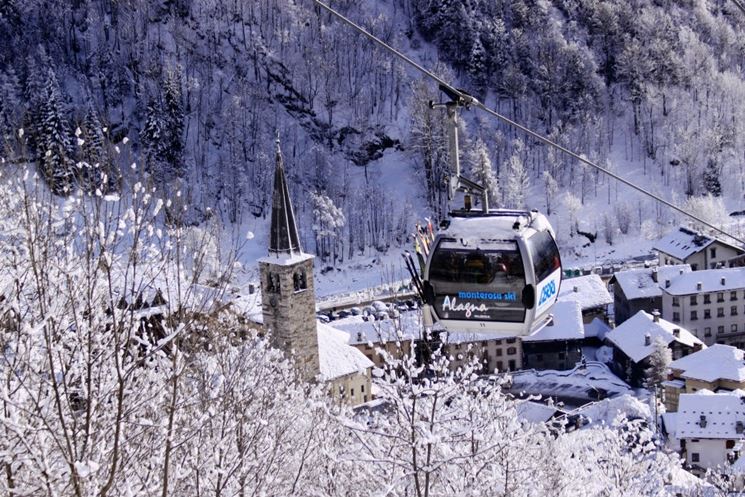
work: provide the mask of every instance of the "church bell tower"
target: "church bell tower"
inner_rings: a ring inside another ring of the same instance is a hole
[[[313,255],[302,253],[293,209],[285,177],[279,137],[276,142],[276,158],[271,223],[269,254],[259,260],[262,294],[262,307],[264,326],[269,333],[272,344],[292,357],[305,380],[312,381],[320,373],[319,364],[317,326],[315,312],[315,296],[313,282]]]

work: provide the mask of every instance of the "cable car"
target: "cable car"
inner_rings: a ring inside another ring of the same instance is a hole
[[[456,211],[443,222],[432,243],[422,275],[422,285],[425,300],[432,318],[448,331],[480,331],[505,336],[522,336],[534,333],[550,320],[550,312],[557,298],[562,274],[560,256],[553,229],[545,216],[535,211],[520,211],[499,209],[486,212]]]

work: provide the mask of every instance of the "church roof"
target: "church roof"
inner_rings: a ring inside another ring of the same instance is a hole
[[[276,161],[273,196],[269,254],[278,256],[284,254],[294,255],[302,253],[293,209],[285,177],[283,161],[279,142],[277,138],[276,147]]]

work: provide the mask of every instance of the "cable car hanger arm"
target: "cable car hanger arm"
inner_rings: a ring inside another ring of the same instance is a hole
[[[582,163],[595,169],[697,222],[744,245],[745,240],[735,236],[726,231],[643,188],[578,154],[541,135],[486,106],[474,97],[454,87],[401,52],[392,47],[340,13],[319,0],[312,0],[315,4],[354,29],[426,76],[438,83],[440,90],[450,97],[456,105],[468,108],[475,107],[500,120],[507,125],[514,127],[543,143],[559,150]]]

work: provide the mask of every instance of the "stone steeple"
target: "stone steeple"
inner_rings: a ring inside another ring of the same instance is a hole
[[[315,297],[313,281],[314,256],[302,252],[288,188],[286,183],[281,151],[277,139],[275,179],[273,196],[269,255],[259,260],[262,294],[262,310],[265,328],[269,334],[272,344],[292,357],[303,378],[308,381],[313,381],[320,372],[318,348],[318,336],[315,312]]]
[[[284,172],[284,167],[279,138],[276,139],[276,159],[271,224],[269,253],[278,255],[283,254],[292,255],[302,253],[296,223]]]

